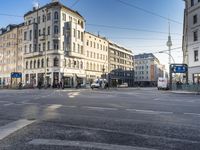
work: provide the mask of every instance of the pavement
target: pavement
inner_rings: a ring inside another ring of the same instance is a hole
[[[50,89],[46,90],[31,89],[23,90],[0,90],[0,150],[57,150],[199,150],[200,144],[200,95],[187,94],[177,93],[175,94],[169,91],[159,91],[155,88],[131,88],[129,89],[118,89],[102,90],[78,89],[54,90]]]

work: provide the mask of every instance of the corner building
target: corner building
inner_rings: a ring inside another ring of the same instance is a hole
[[[23,50],[24,50],[24,70],[25,78],[24,82],[28,85],[35,86],[39,83],[44,85],[45,84],[53,86],[57,86],[58,82],[63,82],[65,87],[74,87],[79,84],[84,83],[86,79],[84,68],[85,64],[84,59],[84,41],[85,21],[83,17],[77,12],[67,7],[56,1],[52,1],[52,2],[40,8],[34,7],[32,11],[30,11],[24,15],[25,22]]]

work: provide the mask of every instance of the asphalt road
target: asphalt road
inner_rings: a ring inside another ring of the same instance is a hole
[[[158,91],[153,88],[145,88],[143,89],[123,89],[101,90],[56,90],[0,90],[0,150],[36,150],[40,149],[45,150],[135,150],[200,150],[200,96],[189,94],[174,94],[167,91]]]

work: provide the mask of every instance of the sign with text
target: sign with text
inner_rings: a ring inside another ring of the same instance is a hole
[[[11,78],[22,78],[22,73],[18,72],[12,72],[11,74]]]

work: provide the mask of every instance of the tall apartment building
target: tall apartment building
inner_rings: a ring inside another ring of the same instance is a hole
[[[133,86],[134,84],[134,68],[133,57],[133,53],[132,51],[127,49],[112,42],[109,42],[109,51],[108,55],[109,65],[109,76],[111,81],[110,81],[111,86],[116,86],[117,84],[128,83],[128,86]]]
[[[186,4],[186,5],[184,13],[184,25],[183,48],[183,53],[184,63],[188,64],[189,68],[189,82],[192,83],[200,83],[200,1],[198,0],[184,0]]]
[[[139,86],[155,86],[159,77],[164,77],[166,76],[165,67],[164,65],[160,64],[159,60],[151,53],[146,54],[146,53],[137,55],[134,56],[135,72],[135,84]]]
[[[19,24],[21,25],[9,25],[5,28],[0,29],[0,86],[6,86],[11,85],[11,73],[14,72],[18,72],[22,73],[23,71],[23,57],[22,44],[23,34],[24,24]],[[20,81],[21,80],[13,79],[12,82],[12,86],[17,86]]]
[[[32,11],[29,12],[24,15],[25,22],[24,39],[24,63],[25,83],[30,84],[34,86],[38,85],[38,83],[43,84],[52,85],[56,86],[59,82],[63,81],[66,87],[73,87],[81,83],[85,82],[86,78],[84,67],[85,65],[84,59],[85,57],[85,53],[83,48],[84,44],[84,40],[85,22],[84,18],[77,12],[61,4],[60,2],[53,0],[52,2],[42,7],[34,7]]]
[[[92,82],[94,79],[101,78],[103,74],[107,74],[108,72],[108,42],[106,39],[99,36],[97,36],[88,32],[85,32],[85,43],[84,47],[85,51],[85,67],[87,79],[87,82]]]

